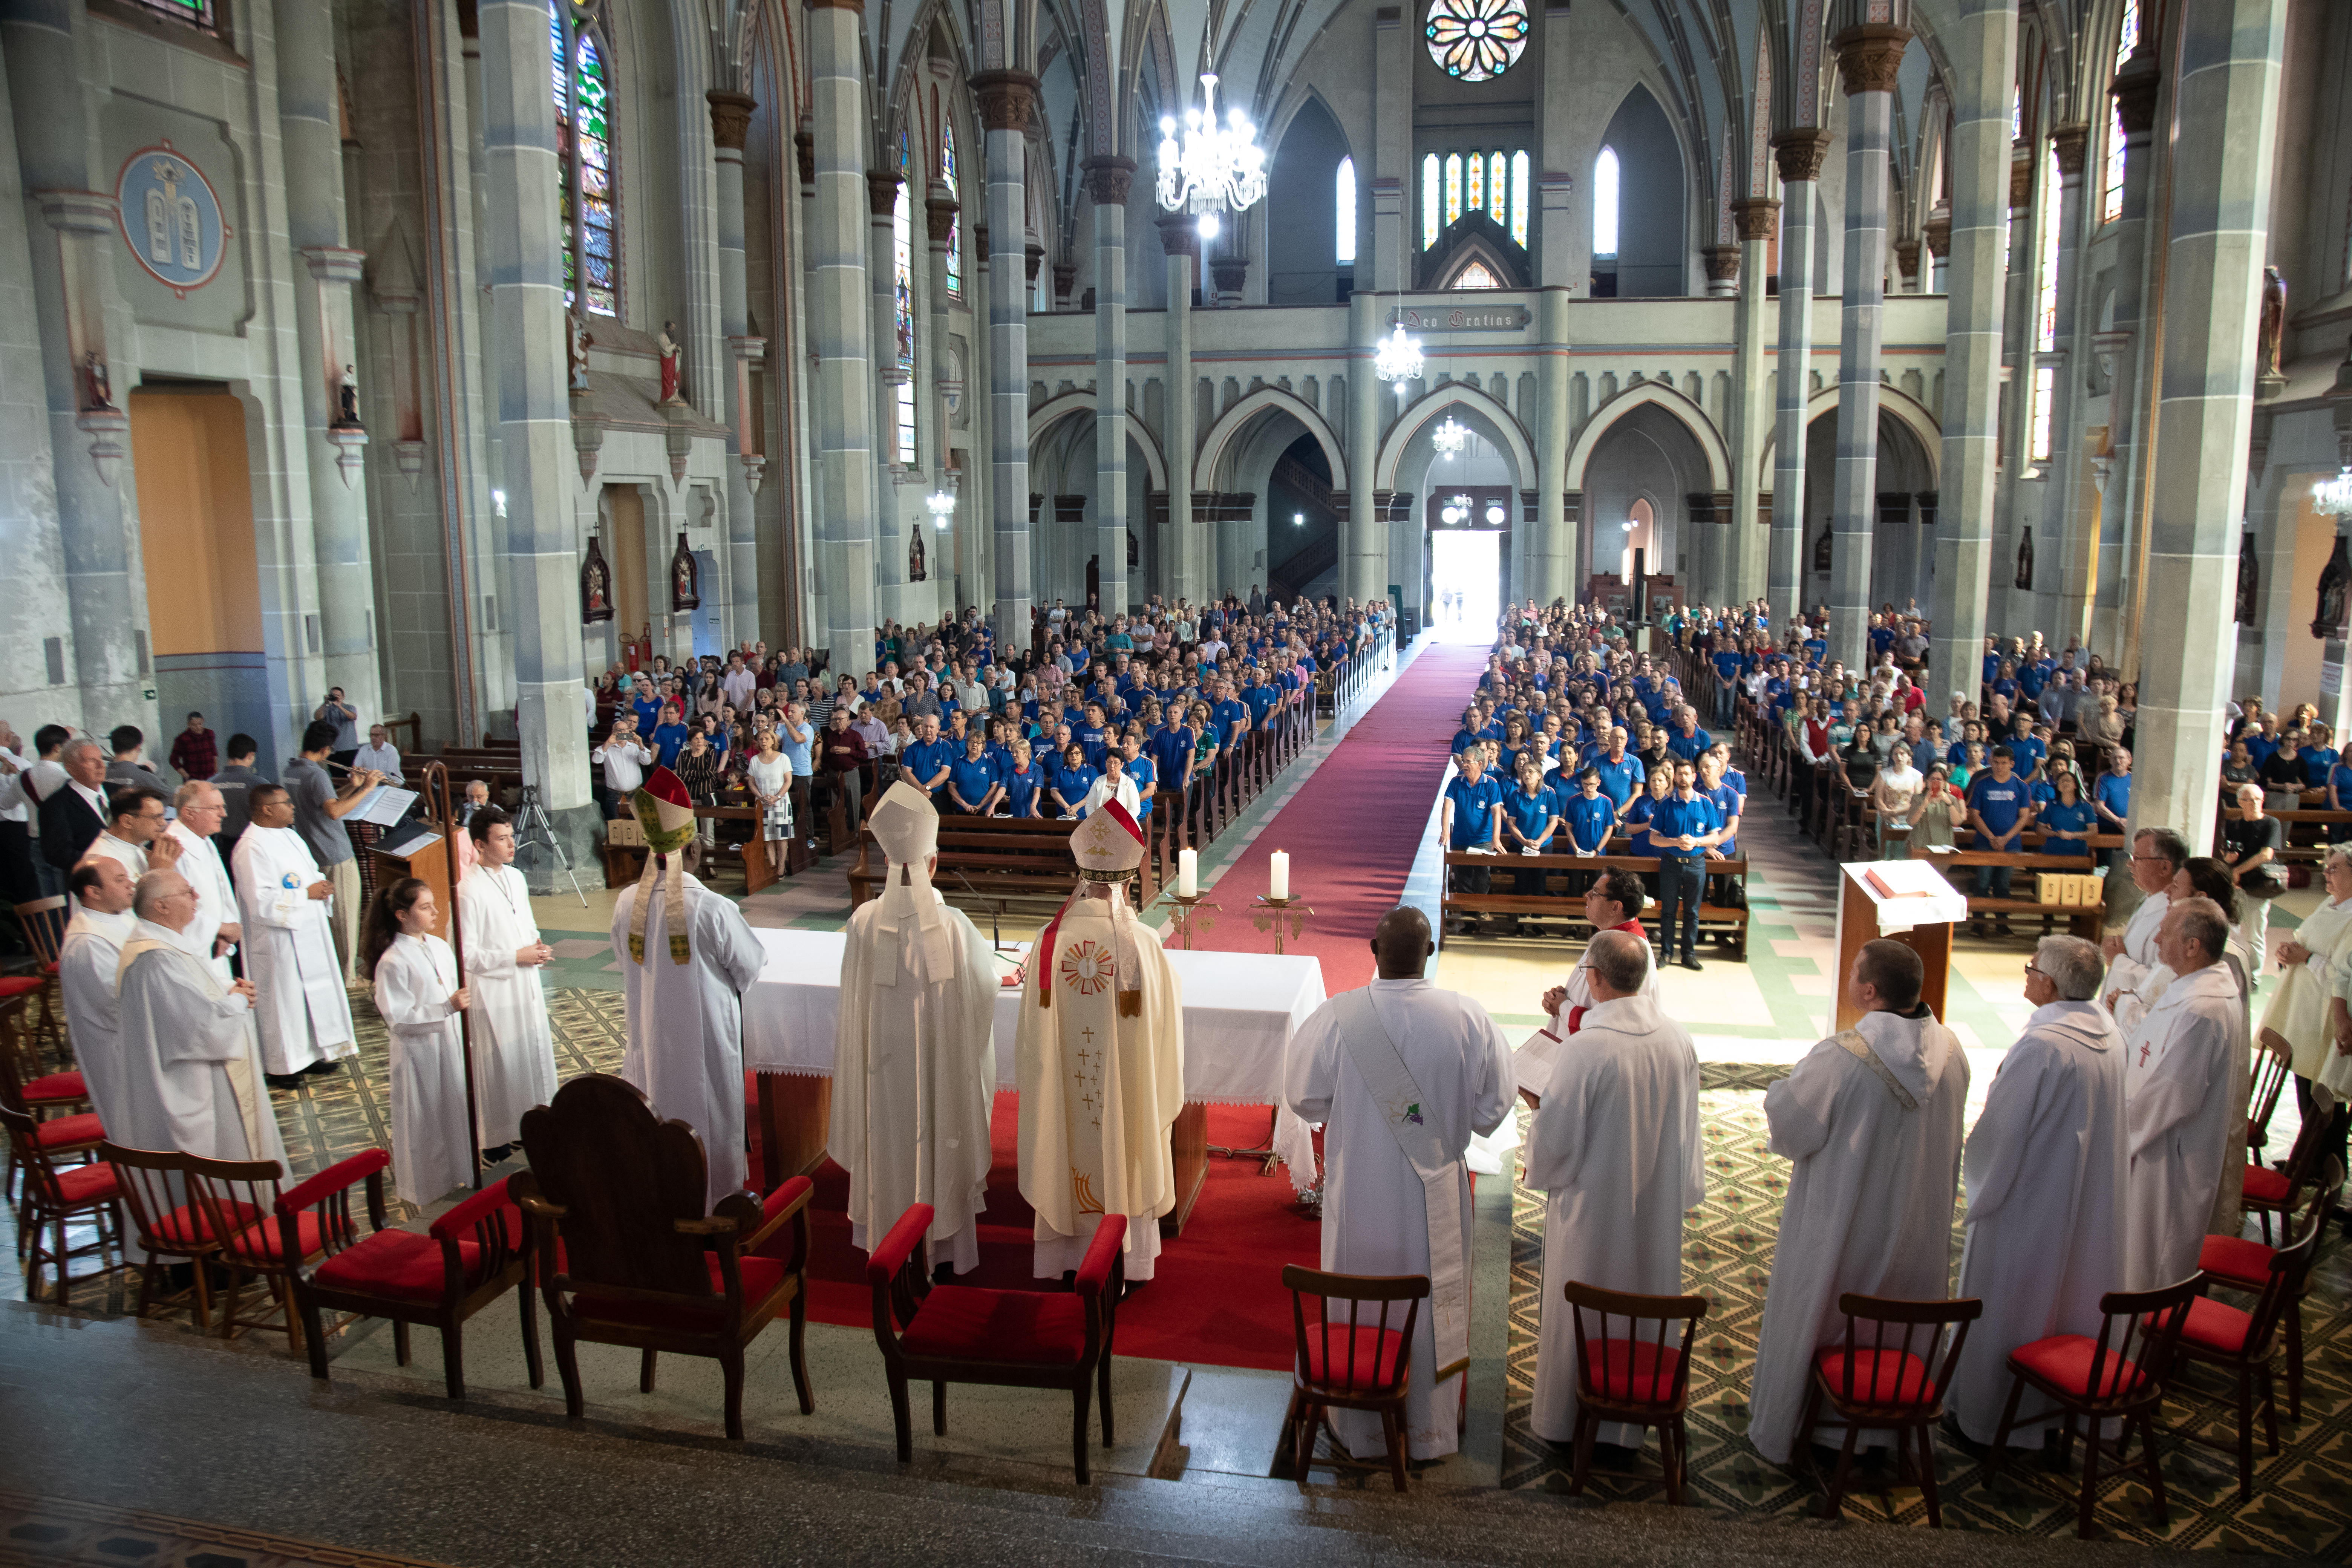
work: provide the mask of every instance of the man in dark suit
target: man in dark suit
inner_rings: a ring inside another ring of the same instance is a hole
[[[69,871],[105,828],[109,817],[103,788],[109,757],[100,742],[86,738],[68,742],[58,759],[68,774],[66,786],[53,790],[39,805],[43,858],[61,871]]]

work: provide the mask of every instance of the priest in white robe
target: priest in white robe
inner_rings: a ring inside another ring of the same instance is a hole
[[[866,1251],[916,1202],[932,1205],[935,1216],[928,1239],[931,1261],[962,1274],[979,1266],[978,1217],[985,1207],[991,1153],[990,1120],[997,1080],[992,1027],[999,973],[988,942],[964,913],[948,905],[932,885],[940,817],[928,795],[898,780],[880,798],[867,822],[889,862],[882,895],[859,906],[851,915],[842,967],[826,1152],[850,1174],[848,1203],[852,1245]]]
[[[156,836],[156,845],[170,842],[177,852],[170,866],[186,877],[198,900],[198,913],[184,934],[191,954],[208,964],[225,985],[235,976],[228,958],[242,940],[242,918],[235,884],[213,838],[226,819],[226,803],[219,789],[205,781],[192,781],[180,786],[173,797],[177,816]]]
[[[1952,1223],[1969,1072],[1961,1043],[1920,1001],[1924,974],[1919,954],[1899,942],[1879,938],[1864,945],[1846,981],[1846,996],[1864,1015],[1854,1026],[1820,1042],[1764,1098],[1771,1150],[1793,1163],[1760,1328],[1748,1435],[1764,1458],[1786,1466],[1794,1452],[1816,1352],[1843,1341],[1845,1322],[1836,1305],[1843,1292],[1935,1300],[1948,1296]]]
[[[392,1110],[393,1164],[397,1195],[423,1209],[460,1185],[471,1185],[477,1173],[467,1121],[465,1013],[470,1001],[450,945],[432,931],[441,916],[434,892],[422,879],[408,876],[380,888],[364,918],[360,942],[361,970],[373,977],[374,1002],[390,1033],[388,1089]]]
[[[122,947],[138,921],[132,911],[134,886],[117,858],[87,855],[68,877],[68,895],[74,908],[58,951],[59,986],[76,1064],[82,1073],[92,1108],[110,1132],[119,1124],[125,1105],[117,988]]]
[[[1541,1007],[1548,1019],[1514,1054],[1515,1077],[1520,1092],[1531,1105],[1540,1097],[1565,1041],[1580,1028],[1583,1017],[1594,1003],[1588,978],[1594,948],[1589,942],[1565,982],[1544,992]],[[1603,931],[1621,931],[1634,937],[1649,953],[1646,933],[1639,920],[1647,896],[1638,875],[1625,868],[1612,868],[1597,876],[1585,893],[1585,914],[1592,925],[1595,942]],[[1647,963],[1638,994],[1654,1005],[1660,1001],[1656,969],[1654,960]]]
[[[2193,1275],[2224,1176],[2232,1120],[2243,1129],[2247,1097],[2237,1089],[2247,1047],[2243,1005],[2231,972],[2221,960],[2230,942],[2231,922],[2210,900],[2176,900],[2159,927],[2158,943],[2163,962],[2178,976],[2126,1038],[2124,1083],[2128,1163],[2124,1216],[2124,1255],[2118,1289],[2141,1291],[2170,1284]]]
[[[2120,1287],[2125,1167],[2124,1040],[2097,997],[2103,968],[2097,948],[2075,937],[2042,937],[2025,977],[2024,996],[2036,1006],[2021,1036],[2004,1055],[1967,1143],[1964,1164],[1968,1206],[1958,1296],[1982,1300],[1983,1315],[1971,1326],[1946,1401],[1965,1436],[1982,1445],[1994,1441],[2012,1381],[2005,1360],[2018,1346],[2062,1333],[2097,1335],[2102,1294]],[[2013,1428],[2012,1442],[2038,1447],[2046,1423]]]
[[[1579,1027],[1555,1060],[1533,1116],[1525,1160],[1527,1184],[1548,1194],[1532,1426],[1537,1436],[1564,1444],[1576,1434],[1577,1384],[1573,1314],[1561,1294],[1568,1280],[1647,1296],[1682,1293],[1684,1218],[1705,1196],[1705,1147],[1700,1122],[1700,1069],[1692,1038],[1643,989],[1655,978],[1647,942],[1628,932],[1603,931],[1594,936],[1579,968],[1588,995]],[[1597,1442],[1638,1448],[1644,1429],[1612,1423],[1598,1427]]]
[[[681,853],[697,835],[691,796],[674,773],[657,767],[632,801],[649,849],[644,874],[616,902],[610,936],[625,977],[628,1034],[621,1076],[646,1095],[658,1117],[685,1121],[700,1137],[707,1168],[707,1205],[745,1189],[748,1173],[740,996],[760,975],[766,953],[736,905],[685,871]]]
[[[277,1087],[289,1087],[295,1074],[331,1072],[334,1062],[357,1056],[342,963],[336,953],[328,908],[333,890],[293,823],[292,799],[281,786],[258,783],[249,791],[250,822],[232,851],[232,871],[243,914],[247,978],[253,982],[262,1057]]]
[[[511,819],[493,806],[476,813],[465,829],[477,856],[457,884],[456,904],[464,956],[480,1136],[486,1163],[502,1161],[519,1139],[520,1116],[535,1106],[550,1103],[558,1085],[542,975],[554,954],[537,927],[525,880],[512,867],[517,847]]]
[[[2128,859],[2131,879],[2143,897],[2123,932],[2106,934],[2102,952],[2109,965],[2101,1000],[2116,1018],[2121,1030],[2127,1037],[2171,977],[2157,950],[2156,934],[2172,902],[2168,889],[2189,853],[2186,841],[2168,829],[2148,828],[2135,834]]]
[[[255,988],[244,979],[224,984],[186,950],[183,934],[196,914],[196,897],[184,878],[166,869],[142,878],[135,895],[136,927],[121,948],[118,988],[122,1072],[117,1115],[106,1125],[110,1139],[125,1146],[181,1151],[212,1159],[285,1161],[285,1152],[247,1019]]]
[[[1034,1211],[1033,1272],[1043,1279],[1076,1271],[1104,1215],[1127,1215],[1123,1268],[1130,1284],[1152,1279],[1160,1246],[1158,1218],[1172,1210],[1177,1195],[1170,1132],[1184,1099],[1181,990],[1155,931],[1137,921],[1123,889],[1141,862],[1145,837],[1132,816],[1114,801],[1088,816],[1070,836],[1080,884],[1033,947],[1015,1033],[1019,1189]]]
[[[1328,1000],[1297,1029],[1286,1056],[1283,1096],[1294,1114],[1325,1125],[1325,1195],[1320,1257],[1325,1270],[1368,1275],[1428,1275],[1433,1289],[1416,1319],[1405,1422],[1409,1456],[1419,1460],[1458,1451],[1468,1353],[1474,1196],[1464,1157],[1474,1133],[1492,1132],[1511,1111],[1516,1088],[1508,1045],[1483,1005],[1425,979],[1426,961],[1434,952],[1426,918],[1417,909],[1399,908],[1383,916],[1371,941],[1377,976],[1368,986]],[[1353,1456],[1369,1457],[1384,1445],[1379,1418],[1371,1413],[1332,1410],[1332,1427]]]

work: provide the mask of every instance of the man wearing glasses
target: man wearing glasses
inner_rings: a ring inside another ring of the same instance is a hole
[[[2142,829],[2132,840],[2129,863],[2132,880],[2143,898],[2123,933],[2107,933],[2101,949],[2110,966],[2102,998],[2127,1033],[2155,998],[2157,973],[2162,966],[2156,942],[2157,931],[2172,905],[2168,889],[2189,854],[2186,841],[2167,828]]]

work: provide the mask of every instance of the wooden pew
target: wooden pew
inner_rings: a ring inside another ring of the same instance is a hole
[[[1013,903],[1057,905],[1066,899],[1078,879],[1068,840],[1077,823],[1072,819],[1023,819],[942,816],[939,834],[939,866],[932,878],[935,888],[950,900],[975,897],[1003,911]],[[858,832],[856,862],[846,872],[854,907],[878,894],[887,875],[887,864],[869,826]],[[1139,873],[1141,882],[1139,908],[1157,894],[1159,873],[1148,853]],[[1146,826],[1148,837],[1160,815],[1156,810]]]
[[[1483,868],[1499,876],[1534,871],[1542,873],[1547,891],[1539,894],[1506,890],[1477,894],[1454,891],[1450,874],[1442,899],[1438,944],[1444,945],[1445,921],[1457,917],[1498,914],[1538,920],[1546,924],[1590,928],[1583,909],[1583,894],[1553,886],[1558,879],[1570,873],[1594,874],[1613,868],[1633,870],[1654,890],[1661,862],[1655,858],[1617,853],[1593,857],[1568,855],[1483,855],[1464,851],[1448,851],[1444,858],[1446,867]],[[1746,961],[1749,910],[1702,902],[1698,916],[1698,932],[1715,941],[1728,956]],[[1706,862],[1707,878],[1727,877],[1744,890],[1748,862],[1742,858]],[[1612,851],[1629,847],[1626,839],[1612,840]]]
[[[2037,898],[2014,896],[2021,890],[2013,879],[2011,898],[1980,897],[1972,892],[1977,867],[2007,867],[2027,878],[2023,891],[2032,894],[2033,876],[2040,872],[2090,873],[2096,864],[2094,855],[2046,855],[2025,853],[2000,853],[1965,849],[1948,850],[1914,846],[1910,858],[1932,861],[1949,883],[1967,895],[1971,921],[1990,916],[2004,920],[2015,914],[2042,920],[2045,931],[2063,921],[2070,933],[2095,942],[2100,940],[2105,922],[2105,903],[2103,896],[2097,903],[2080,905],[2042,904]]]

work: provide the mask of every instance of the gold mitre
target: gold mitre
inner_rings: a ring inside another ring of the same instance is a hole
[[[1146,837],[1129,812],[1115,800],[1107,800],[1085,818],[1071,834],[1071,847],[1083,880],[1122,882],[1137,871],[1146,852]]]

